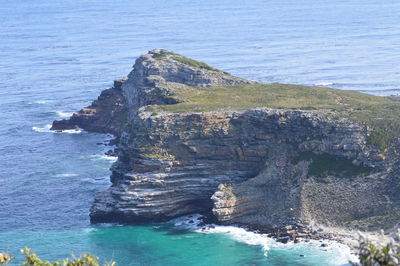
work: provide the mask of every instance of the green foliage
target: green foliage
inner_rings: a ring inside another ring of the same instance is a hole
[[[100,264],[97,257],[90,254],[83,254],[78,258],[74,258],[74,257],[70,259],[68,258],[61,261],[50,262],[41,260],[36,254],[32,253],[29,248],[25,248],[20,252],[25,256],[25,260],[22,265],[35,266],[100,266]],[[0,253],[0,265],[7,264],[11,261],[12,257],[8,254]],[[114,266],[117,264],[114,262],[103,264],[105,266]]]
[[[365,238],[361,238],[359,246],[359,257],[360,263],[352,263],[352,265],[357,266],[361,265],[364,266],[380,266],[378,265],[387,266],[393,266],[400,265],[400,245],[395,243],[394,241],[386,245],[378,246],[374,244]]]
[[[400,126],[398,121],[387,120],[379,121],[380,120],[376,121],[375,122],[372,126],[374,130],[373,131],[370,135],[367,140],[368,144],[373,145],[374,145],[379,148],[379,150],[383,153],[385,153],[390,144],[397,135],[398,137],[400,130]]]
[[[372,168],[359,165],[354,165],[351,160],[328,154],[321,154],[319,155],[312,152],[301,152],[298,157],[293,159],[292,163],[296,164],[300,161],[311,161],[309,168],[309,175],[316,177],[316,181],[320,183],[329,183],[329,180],[325,177],[332,176],[346,178],[354,178],[358,176],[362,176],[367,175],[372,171]]]
[[[168,57],[174,60],[189,66],[203,68],[209,70],[215,71],[219,71],[218,69],[214,68],[203,62],[198,61],[190,58],[188,58],[179,54],[175,53],[165,50],[161,49],[159,53],[153,55],[153,59],[161,60]]]

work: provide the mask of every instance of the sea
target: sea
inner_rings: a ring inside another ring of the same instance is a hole
[[[113,79],[122,78],[130,72],[136,58],[151,49],[160,48],[171,50],[207,63],[230,73],[259,82],[273,82],[325,86],[380,95],[400,94],[400,2],[396,0],[200,0],[12,0],[0,0],[0,250],[16,256],[13,265],[23,262],[19,250],[28,246],[43,259],[53,260],[89,252],[99,257],[102,262],[114,261],[122,265],[345,265],[354,258],[346,246],[331,241],[326,248],[318,241],[289,244],[278,243],[266,236],[235,227],[219,226],[204,232],[187,222],[192,217],[181,217],[169,222],[136,226],[123,226],[116,224],[90,225],[88,213],[96,192],[106,189],[109,185],[110,166],[117,158],[103,155],[110,147],[104,145],[113,136],[72,130],[61,133],[50,132],[49,128],[52,120],[66,118],[95,99],[103,89],[111,87]]]

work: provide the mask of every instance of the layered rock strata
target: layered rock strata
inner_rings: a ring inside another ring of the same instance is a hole
[[[127,78],[111,89],[110,97],[101,96],[89,109],[96,111],[87,113],[81,111],[65,122],[55,122],[53,129],[76,125],[85,129],[100,132],[112,132],[120,136],[118,159],[112,167],[111,187],[97,194],[90,215],[92,222],[111,222],[134,223],[166,220],[189,213],[212,213],[220,223],[248,225],[257,228],[277,228],[293,224],[300,228],[314,224],[345,225],[368,229],[393,226],[399,221],[399,191],[398,146],[397,141],[384,153],[367,142],[372,129],[362,123],[335,116],[331,111],[323,110],[312,111],[260,108],[244,111],[220,111],[176,113],[166,112],[155,113],[148,110],[149,105],[171,105],[182,100],[175,96],[177,91],[195,87],[200,90],[206,87],[251,84],[251,81],[235,77],[196,61],[162,50],[154,50],[137,59],[134,68]]]

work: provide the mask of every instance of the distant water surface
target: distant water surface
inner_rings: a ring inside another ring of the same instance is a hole
[[[399,94],[400,90],[400,1],[352,0],[308,1],[304,0],[238,1],[183,0],[157,1],[111,1],[89,0],[84,1],[0,0],[0,250],[7,249],[15,254],[26,244],[49,259],[90,251],[107,259],[114,259],[121,265],[303,265],[340,264],[347,259],[336,260],[340,253],[330,253],[314,245],[309,247],[280,246],[269,242],[265,245],[249,241],[245,235],[238,237],[227,233],[203,234],[189,231],[184,234],[174,234],[177,226],[169,224],[123,227],[117,226],[93,227],[89,224],[88,213],[95,193],[109,186],[109,169],[113,158],[101,155],[108,149],[103,144],[109,136],[84,132],[50,133],[48,129],[52,120],[67,117],[96,98],[101,90],[111,86],[112,80],[127,75],[138,55],[154,48],[168,49],[202,61],[236,75],[257,81],[329,86],[342,89],[362,91],[377,95]],[[266,254],[264,249],[268,244],[270,248]]]

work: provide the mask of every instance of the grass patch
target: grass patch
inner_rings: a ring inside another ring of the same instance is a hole
[[[161,49],[159,53],[153,55],[154,60],[155,59],[160,60],[164,59],[168,57],[174,60],[189,66],[203,68],[209,70],[215,71],[219,71],[218,69],[214,68],[203,62],[199,61],[183,56],[179,54],[175,53],[165,50]]]
[[[274,83],[272,84],[250,84],[220,87],[212,87],[200,88],[188,87],[184,89],[175,90],[173,98],[179,101],[179,104],[167,105],[155,105],[147,107],[147,111],[156,112],[161,112],[163,111],[177,113],[196,112],[219,111],[241,111],[259,107],[263,107],[279,109],[310,110],[324,110],[335,111],[335,115],[331,116],[338,118],[346,118],[364,123],[373,128],[373,132],[368,139],[368,143],[377,147],[382,153],[387,149],[394,138],[400,135],[400,125],[399,121],[400,113],[400,103],[389,98],[370,95],[363,93],[335,89],[323,87],[315,87]]]
[[[334,111],[329,115],[334,118],[346,118],[355,121],[361,122],[371,127],[374,130],[368,139],[368,144],[376,146],[383,153],[389,147],[394,138],[400,135],[400,102],[387,97],[382,97],[351,91],[347,91],[323,87],[317,87],[274,83],[272,84],[249,84],[230,86],[197,88],[193,87],[188,87],[181,89],[174,90],[174,94],[173,98],[177,100],[178,104],[148,106],[147,111],[159,113],[163,111],[177,113],[219,111],[242,111],[260,107],[279,109],[308,110],[323,110]],[[169,54],[175,54],[170,52],[165,52]]]
[[[374,145],[375,146],[379,149],[381,153],[386,153],[386,152],[394,138],[399,135],[400,130],[400,126],[398,121],[392,120],[377,120],[373,121],[374,125],[372,125],[374,129],[374,130],[367,139],[367,143],[370,145]]]
[[[332,176],[343,178],[354,178],[358,176],[365,176],[371,173],[372,168],[360,165],[358,166],[353,164],[351,160],[328,154],[322,154],[318,155],[311,152],[301,152],[298,157],[294,158],[292,162],[294,165],[301,161],[312,161],[309,167],[309,175],[316,177],[317,182],[324,183],[329,182],[325,177]]]
[[[174,91],[175,95],[173,97],[181,102],[173,105],[162,105],[152,107],[164,111],[179,113],[201,111],[236,110],[245,110],[258,107],[265,107],[281,109],[319,110],[324,109],[341,112],[346,110],[346,116],[351,119],[366,121],[370,117],[380,117],[389,115],[394,111],[400,114],[400,104],[384,97],[380,97],[356,92],[320,87],[315,87],[274,83],[272,84],[249,84],[230,86],[197,88],[191,87]],[[393,113],[392,118],[397,117]]]

